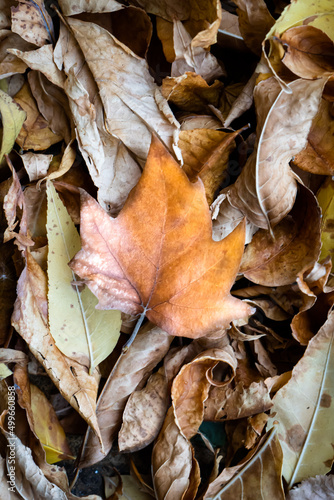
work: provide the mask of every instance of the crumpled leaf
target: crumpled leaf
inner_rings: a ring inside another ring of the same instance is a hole
[[[117,219],[111,219],[91,197],[83,193],[81,232],[83,248],[71,262],[71,267],[87,284],[99,300],[98,308],[105,309],[117,308],[128,314],[146,314],[147,318],[173,335],[195,338],[226,327],[234,319],[246,317],[252,312],[250,307],[229,295],[242,254],[244,241],[244,227],[241,223],[228,238],[220,242],[213,242],[211,236],[211,220],[202,184],[198,181],[191,184],[178,165],[158,140],[153,138],[150,154],[143,174],[137,186],[131,193]],[[196,269],[188,265],[195,260],[197,264]],[[144,232],[143,227],[149,228],[149,233]],[[150,210],[153,202],[155,210]],[[138,217],[142,222],[138,227]]]
[[[255,54],[260,55],[262,49],[261,45],[267,33],[275,21],[268,9],[266,3],[262,0],[235,0],[235,4],[237,5],[237,12],[239,19],[239,25],[241,34],[246,44]]]
[[[321,241],[322,245],[319,260],[326,258],[329,254],[331,257],[334,252],[333,238],[334,226],[334,182],[331,178],[327,178],[324,184],[322,185],[317,194],[317,199],[320,207],[322,211],[321,228]]]
[[[0,109],[1,117],[3,128],[1,148],[0,155],[0,164],[5,154],[8,154],[12,149],[16,139],[20,132],[22,126],[27,116],[25,111],[7,94],[0,89]]]
[[[164,143],[171,149],[174,142],[173,135],[178,129],[178,125],[166,101],[160,104],[155,99],[155,94],[159,94],[159,90],[149,73],[146,61],[140,58],[107,31],[95,24],[69,18],[69,23],[98,85],[106,116],[105,122],[108,132],[116,135],[140,160],[145,160],[149,149],[152,131],[156,132]],[[111,62],[106,69],[105,62],[106,58]]]
[[[45,7],[43,0],[35,0],[32,2],[28,0],[20,0],[17,6],[11,8],[12,31],[20,35],[23,39],[40,47],[47,43],[52,43],[54,39],[54,32],[52,20]]]
[[[75,4],[72,0],[59,0],[59,4],[61,8],[62,12],[65,16],[69,16],[79,14],[83,12],[98,13],[102,13],[113,12],[124,8],[124,5],[120,3],[115,0],[76,0]]]
[[[258,498],[267,499],[272,498],[276,500],[284,500],[285,497],[281,478],[282,458],[282,452],[278,438],[276,433],[272,431],[268,433],[263,437],[255,451],[252,451],[243,462],[235,466],[224,469],[221,473],[209,486],[204,496],[204,500],[241,500],[248,497],[244,496],[253,495],[255,491]]]
[[[234,354],[233,350],[230,346],[226,346],[225,349],[213,349],[205,351],[200,354],[192,361],[182,367],[179,373],[174,379],[171,392],[176,425],[178,426],[182,434],[189,439],[197,433],[199,427],[203,420],[204,412],[204,403],[208,396],[211,384],[228,384],[234,376],[237,365],[237,361]],[[217,382],[213,380],[214,375],[213,370],[221,364],[227,364],[230,369],[226,376],[227,380]]]
[[[252,223],[263,229],[269,229],[279,223],[292,208],[297,192],[297,184],[295,176],[289,165],[291,158],[305,147],[312,121],[318,110],[324,83],[322,79],[310,81],[300,79],[287,84],[292,93],[289,94],[282,90],[277,96],[278,89],[274,79],[270,79],[258,84],[254,92],[255,104],[258,116],[257,135],[257,141],[255,150],[249,158],[242,172],[228,194],[228,201],[232,206],[241,210]],[[272,92],[273,102],[267,96]],[[272,105],[268,111],[268,101]],[[224,210],[223,203],[220,210]]]
[[[274,403],[268,423],[268,428],[275,427],[283,449],[283,474],[289,486],[313,475],[327,473],[331,468],[333,460],[333,448],[331,444],[334,440],[334,428],[332,416],[333,382],[333,367],[331,362],[333,355],[333,331],[334,313],[330,312],[328,319],[315,337],[311,339],[302,358],[294,367],[291,378],[276,394],[273,399]],[[323,438],[325,432],[326,439]]]
[[[50,331],[57,347],[68,357],[74,359],[89,368],[89,374],[93,373],[95,367],[111,353],[118,341],[121,323],[121,316],[119,311],[98,311],[95,307],[97,299],[87,287],[80,291],[74,274],[68,266],[70,260],[80,248],[80,237],[67,211],[50,181],[47,185],[48,208],[47,215],[48,255],[48,303]]]
[[[240,272],[253,282],[267,286],[280,286],[292,283],[297,280],[297,275],[309,268],[318,260],[320,251],[320,226],[321,220],[319,207],[314,194],[301,184],[294,208],[273,230],[274,238],[273,240],[269,232],[262,229],[257,232],[246,249],[241,263]]]
[[[165,332],[159,328],[151,326],[140,331],[129,350],[121,356],[111,372],[98,400],[97,409],[97,418],[101,431],[105,452],[106,454],[111,448],[117,432],[121,424],[121,419],[123,411],[129,396],[136,388],[141,381],[147,377],[158,362],[164,357],[168,350],[173,338]],[[83,451],[79,463],[79,467],[86,467],[97,462],[106,456],[101,450],[95,435],[88,431],[85,439]]]
[[[30,182],[31,181],[37,180],[46,176],[50,163],[54,155],[38,154],[31,152],[29,152],[22,155],[21,156],[24,166],[28,174]]]
[[[44,150],[48,148],[52,145],[62,140],[62,137],[53,133],[49,127],[47,122],[39,112],[31,92],[27,83],[25,83],[19,92],[15,95],[15,102],[20,105],[25,112],[27,117],[16,140],[16,141],[22,149],[27,150],[32,149],[36,151]]]
[[[199,471],[199,467],[197,462],[193,455],[193,450],[189,441],[183,436],[174,420],[173,408],[171,407],[168,412],[161,431],[153,448],[152,461],[152,472],[154,489],[158,500],[179,500],[186,498],[190,500],[194,499],[200,482]]]
[[[318,112],[314,118],[312,124],[307,140],[307,144],[305,148],[295,156],[293,163],[303,170],[316,174],[325,175],[333,175],[334,171],[333,165],[334,163],[334,155],[332,145],[332,139],[334,132],[334,123],[333,114],[334,116],[333,104],[323,99],[321,100]]]
[[[297,487],[290,490],[285,500],[328,500],[334,497],[334,476],[332,475],[327,476],[323,475],[317,475],[317,476],[306,479]]]
[[[33,354],[45,368],[48,374],[64,397],[92,427],[99,436],[99,429],[95,413],[99,375],[95,371],[93,376],[89,376],[86,368],[76,362],[65,357],[57,348],[47,326],[48,321],[47,312],[47,281],[46,276],[27,250],[25,254],[26,264],[18,281],[17,290],[17,297],[12,318],[12,324],[19,334],[24,338]]]

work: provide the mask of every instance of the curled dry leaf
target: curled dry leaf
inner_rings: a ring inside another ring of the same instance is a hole
[[[241,34],[247,46],[257,55],[261,54],[262,47],[261,45],[266,35],[275,21],[271,15],[264,0],[234,0],[237,7],[237,12],[239,19],[239,25]]]
[[[129,396],[143,379],[145,380],[156,365],[164,357],[168,350],[173,338],[161,329],[156,327],[151,328],[138,334],[131,347],[126,353],[121,356],[110,374],[101,394],[98,401],[97,408],[97,418],[101,431],[105,452],[106,454],[111,448],[114,440],[121,424],[121,419],[123,411]],[[79,464],[80,467],[86,467],[97,462],[105,457],[99,446],[97,439],[89,430],[86,436],[83,450]]]
[[[184,163],[183,168],[191,182],[195,181],[197,177],[200,177],[204,184],[207,199],[209,206],[213,201],[214,196],[224,178],[225,170],[228,165],[229,154],[235,149],[235,139],[242,130],[230,133],[209,129],[196,129],[198,130],[181,131],[179,137],[179,146],[181,150]]]
[[[36,151],[39,151],[47,149],[52,145],[62,140],[62,137],[53,133],[49,127],[48,123],[39,112],[29,87],[27,83],[25,83],[19,92],[15,95],[15,102],[19,104],[26,113],[27,117],[21,129],[16,141],[22,149],[27,150],[32,149]]]
[[[254,94],[258,120],[256,149],[249,158],[241,174],[228,194],[228,200],[232,206],[241,210],[251,222],[261,228],[268,229],[278,224],[293,207],[297,191],[297,183],[294,174],[290,168],[289,163],[293,156],[305,147],[312,121],[318,110],[324,83],[321,79],[313,81],[301,80],[295,80],[287,85],[292,92],[289,94],[283,90],[277,94],[278,89],[274,79],[268,79],[257,85]],[[268,112],[268,93],[273,96],[277,95]]]
[[[334,45],[332,40],[322,31],[312,26],[297,26],[289,29],[282,35],[280,39],[286,52],[282,61],[290,70],[301,78],[312,79],[329,76],[333,75],[334,69]]]
[[[140,313],[172,335],[196,338],[228,326],[232,320],[248,317],[252,311],[248,305],[232,297],[229,292],[238,269],[244,245],[244,227],[242,223],[222,242],[214,242],[211,237],[211,218],[201,181],[192,184],[157,138],[153,138],[149,156],[141,179],[129,196],[119,216],[112,220],[89,195],[83,193],[81,228],[82,249],[71,262],[72,269],[80,276],[99,299],[99,309],[118,309],[126,313],[135,315]],[[197,264],[196,269],[188,265],[195,260]],[[154,203],[155,211],[150,210]],[[138,218],[142,221],[139,227]]]
[[[78,411],[99,436],[99,429],[95,413],[98,384],[98,375],[96,371],[93,376],[89,376],[86,368],[63,355],[56,346],[48,328],[47,303],[47,283],[46,276],[27,250],[25,254],[26,264],[18,281],[17,290],[17,297],[12,318],[12,324],[27,343],[32,353],[44,367],[50,377],[66,400]]]
[[[247,278],[256,283],[267,286],[280,286],[292,283],[297,279],[298,274],[313,266],[318,259],[320,251],[320,211],[316,199],[311,191],[301,185],[293,210],[273,229],[274,241],[271,237],[269,232],[261,229],[255,235],[245,251],[240,270]]]
[[[168,148],[172,149],[174,132],[178,130],[178,125],[169,107],[165,102],[165,110],[167,114],[163,113],[154,98],[157,88],[149,72],[148,66],[145,60],[140,58],[107,31],[95,24],[69,18],[69,23],[98,85],[106,116],[106,125],[109,132],[115,135],[141,160],[145,160],[149,149],[152,131],[156,132]],[[106,59],[110,61],[107,70],[105,64]]]
[[[333,383],[333,367],[330,361],[333,355],[333,333],[334,313],[330,312],[328,319],[324,325],[313,339],[311,339],[303,356],[293,369],[291,379],[278,391],[273,399],[273,406],[267,428],[275,427],[283,449],[283,474],[286,480],[290,485],[317,474],[325,474],[331,469],[333,458],[334,426],[332,417]]]
[[[184,436],[189,439],[197,433],[199,427],[203,420],[204,412],[204,403],[208,396],[211,385],[213,382],[213,371],[220,363],[229,365],[230,372],[225,380],[216,382],[218,385],[223,384],[228,384],[234,376],[237,365],[237,361],[234,355],[234,351],[229,345],[224,350],[220,349],[213,349],[205,351],[197,356],[192,362],[183,366],[178,374],[173,381],[171,393],[175,418],[175,422]]]
[[[32,2],[25,0],[20,0],[17,6],[11,8],[12,31],[20,35],[23,39],[40,47],[48,43],[52,43],[54,40],[54,30],[52,20],[45,7],[43,0],[36,0]]]
[[[334,133],[334,117],[333,103],[327,101],[322,99],[320,103],[319,109],[317,114],[313,120],[311,128],[308,137],[306,147],[294,157],[293,163],[303,170],[311,173],[323,175],[333,175],[334,171],[334,154],[332,145],[332,141]]]
[[[22,155],[21,156],[24,166],[28,174],[30,181],[34,181],[46,176],[50,163],[54,155],[38,154],[30,152]]]
[[[249,454],[243,462],[236,466],[224,469],[221,473],[209,486],[203,498],[205,500],[241,500],[245,498],[245,494],[253,494],[255,491],[258,499],[265,500],[272,498],[279,500],[284,500],[285,497],[281,478],[282,460],[282,452],[278,438],[276,433],[272,431],[267,433],[262,439],[256,449]]]
[[[102,13],[113,12],[124,8],[124,5],[115,0],[78,0],[74,3],[70,0],[59,0],[59,4],[61,8],[63,15],[68,16],[75,15],[79,14],[83,12],[96,13]]]
[[[173,408],[171,407],[168,412],[161,431],[153,448],[152,462],[153,472],[152,470],[154,489],[158,500],[180,500],[186,498],[190,500],[194,500],[200,481],[198,464],[193,455],[193,450],[189,441],[183,436],[175,422],[174,417]],[[188,490],[194,493],[189,495]]]

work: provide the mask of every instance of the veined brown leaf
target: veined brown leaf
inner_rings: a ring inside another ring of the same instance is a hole
[[[40,47],[48,43],[52,43],[54,40],[54,32],[52,20],[45,7],[43,0],[35,0],[32,2],[25,0],[19,0],[19,4],[11,9],[12,17],[12,31],[20,35],[23,39]]]
[[[89,194],[82,193],[81,232],[83,248],[71,262],[72,269],[85,280],[90,288],[99,299],[99,309],[117,308],[126,313],[146,315],[148,319],[172,335],[196,338],[228,326],[231,320],[249,317],[252,312],[250,306],[232,297],[229,292],[235,278],[244,247],[244,224],[240,224],[228,237],[219,242],[213,242],[210,214],[201,180],[191,184],[179,166],[160,142],[154,137],[142,178],[130,194],[122,210],[116,219],[111,219]]]
[[[91,291],[86,287],[80,292],[74,273],[67,264],[80,248],[80,237],[67,211],[59,197],[52,183],[48,181],[47,186],[48,208],[47,212],[48,258],[48,279],[49,283],[48,294],[50,331],[58,348],[67,356],[76,360],[89,368],[89,374],[93,372],[95,367],[113,351],[119,337],[121,322],[121,316],[119,311],[98,311],[95,307],[98,301]]]
[[[330,312],[328,319],[316,336],[311,339],[303,356],[292,371],[291,379],[277,393],[273,399],[273,406],[267,428],[275,427],[283,449],[283,474],[286,480],[290,485],[317,474],[326,474],[331,468],[334,455],[333,449],[334,437],[333,401],[334,395],[333,379],[334,373],[333,357],[334,351],[334,312]]]

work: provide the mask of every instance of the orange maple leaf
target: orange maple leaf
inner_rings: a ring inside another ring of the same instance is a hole
[[[81,227],[82,248],[70,263],[71,267],[86,283],[99,300],[98,309],[117,309],[133,315],[145,314],[148,319],[172,335],[196,338],[229,326],[230,321],[248,317],[253,312],[249,305],[233,297],[229,293],[238,271],[244,247],[245,225],[241,224],[226,238],[220,242],[213,241],[211,219],[203,185],[199,179],[193,184],[158,139],[153,138],[144,172],[136,187],[132,190],[120,214],[113,220],[91,196],[82,192]]]

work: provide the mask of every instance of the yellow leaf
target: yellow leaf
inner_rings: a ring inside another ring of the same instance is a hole
[[[322,244],[321,253],[319,259],[320,261],[325,258],[329,255],[332,257],[334,253],[334,241],[333,237],[334,231],[334,182],[329,176],[327,181],[322,185],[318,192],[317,196],[318,202],[321,208],[322,212],[321,235],[321,240]]]
[[[51,464],[63,460],[74,459],[69,448],[64,430],[59,422],[54,409],[42,391],[32,384],[30,384],[31,402],[31,409],[33,414],[34,430],[42,444],[46,454],[46,461]]]
[[[48,182],[47,187],[48,208],[47,213],[47,232],[49,245],[48,260],[48,270],[49,290],[48,294],[49,308],[49,318],[50,330],[57,346],[65,355],[88,367],[91,373],[95,367],[111,353],[119,339],[121,320],[119,311],[103,311],[95,309],[98,301],[86,286],[81,292],[79,285],[71,285],[77,279],[67,264],[81,247],[79,235],[67,211],[56,192],[52,183]]]
[[[0,155],[0,164],[2,160],[4,155],[9,153],[11,150],[26,118],[26,113],[13,100],[10,96],[1,90],[0,91],[0,111],[2,120],[3,128],[3,132],[1,148]]]
[[[13,372],[7,367],[5,363],[0,363],[0,381],[11,375],[12,375]]]

